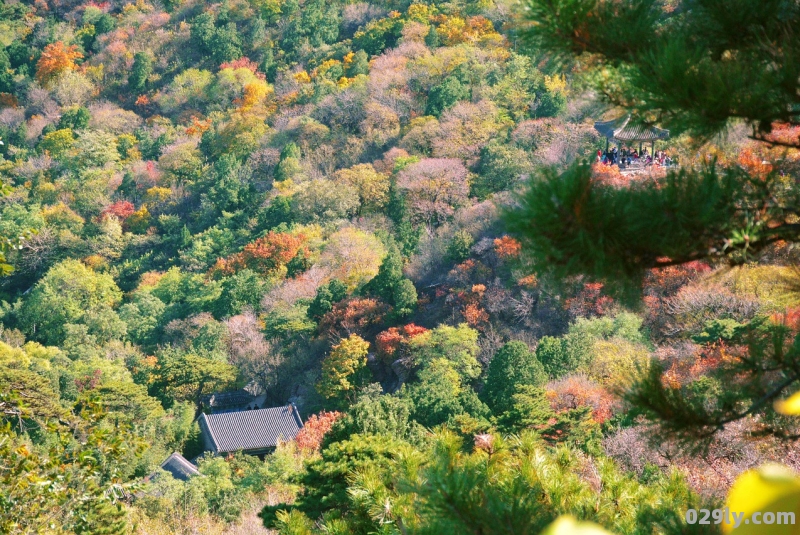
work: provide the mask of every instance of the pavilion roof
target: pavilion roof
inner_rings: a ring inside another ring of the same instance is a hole
[[[634,122],[629,115],[615,120],[600,122],[596,122],[594,126],[599,133],[608,139],[624,142],[650,142],[669,138],[669,131],[667,130],[644,124]]]

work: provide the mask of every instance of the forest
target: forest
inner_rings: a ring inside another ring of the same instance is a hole
[[[797,534],[796,525],[750,525],[751,513],[800,513],[800,249],[800,6],[793,0],[272,0],[0,0],[0,534],[172,535],[469,534],[482,535]],[[280,407],[302,424],[294,437],[281,435],[268,451],[218,450],[207,416],[225,416],[221,399],[259,399],[252,415]],[[605,160],[609,142],[594,123],[627,117],[638,132],[666,128],[670,137],[643,146],[610,140],[619,150],[669,154],[640,168]],[[725,509],[746,514],[747,526],[689,514]],[[192,477],[178,477],[163,464],[175,452],[191,467]]]

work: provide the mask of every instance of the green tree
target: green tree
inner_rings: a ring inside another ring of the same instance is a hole
[[[635,344],[641,347],[647,341],[640,330],[642,323],[642,319],[632,313],[622,312],[613,317],[588,318],[580,318],[570,326],[567,334],[560,338],[546,336],[541,338],[536,350],[536,356],[551,377],[557,378],[579,369],[590,367],[595,355],[597,341],[612,341],[617,340],[628,345]]]
[[[440,40],[439,35],[435,26],[431,24],[425,38],[425,45],[432,49],[437,48],[440,44]]]
[[[291,178],[300,172],[300,165],[299,161],[301,156],[300,148],[293,141],[285,145],[281,150],[279,162],[274,173],[276,181],[283,181]]]
[[[134,55],[134,60],[128,80],[128,84],[132,91],[139,93],[145,89],[148,78],[152,72],[152,60],[149,54],[145,52],[139,52]]]
[[[394,316],[401,318],[410,315],[416,307],[418,298],[415,286],[411,280],[403,277],[403,258],[396,244],[393,242],[389,244],[387,254],[382,261],[377,275],[369,281],[363,290],[366,294],[377,296],[394,307]]]
[[[438,117],[445,111],[453,106],[459,101],[468,99],[471,93],[469,86],[462,84],[460,80],[454,76],[449,76],[441,83],[433,87],[428,94],[428,99],[425,114]]]
[[[340,405],[348,401],[354,401],[356,388],[364,383],[369,372],[366,366],[369,343],[365,341],[356,334],[351,334],[348,339],[343,339],[333,347],[330,353],[322,362],[322,375],[317,387],[320,394],[335,403]]]
[[[560,515],[567,514],[594,522],[619,534],[631,535],[652,530],[673,535],[686,532],[684,513],[687,508],[700,508],[702,503],[678,473],[660,474],[648,483],[641,483],[633,475],[622,473],[611,460],[602,456],[591,456],[565,446],[552,451],[535,433],[527,432],[508,440],[486,434],[474,437],[471,445],[453,432],[441,431],[433,434],[429,448],[420,451],[402,443],[377,442],[379,437],[355,437],[346,443],[348,456],[340,449],[315,471],[314,484],[330,488],[349,469],[348,484],[336,493],[312,497],[319,501],[336,496],[335,505],[341,513],[311,508],[277,506],[285,511],[277,516],[274,508],[266,508],[262,514],[281,535],[316,535],[324,533],[469,533],[516,534],[552,533],[544,529]],[[632,507],[620,507],[620,492],[631,499]],[[593,468],[591,480],[584,473],[587,462]],[[554,533],[579,533],[575,531],[558,531]],[[711,525],[706,533],[716,533]],[[590,533],[601,533],[595,526]]]
[[[360,75],[367,75],[369,72],[369,58],[366,52],[362,49],[355,52],[353,58],[352,62],[348,65],[346,73],[348,77],[354,77]]]
[[[221,294],[221,284],[217,281],[206,280],[205,276],[183,272],[178,267],[172,267],[159,279],[157,284],[150,292],[168,306],[164,314],[164,323],[176,318],[184,318],[202,312],[211,310]]]
[[[216,32],[215,19],[212,13],[205,11],[196,17],[191,21],[190,36],[194,45],[198,48],[205,54],[210,54],[211,42]]]
[[[8,393],[10,397],[6,399],[2,399],[0,416],[4,425],[9,423],[15,426],[19,425],[22,419],[41,422],[63,420],[67,420],[67,411],[59,402],[59,395],[54,389],[52,383],[45,377],[31,370],[17,368],[13,365],[22,366],[17,358],[17,362],[5,363],[0,373],[0,384],[3,393]]]
[[[257,215],[259,227],[268,230],[272,230],[281,225],[289,225],[297,220],[297,216],[292,209],[292,204],[289,196],[283,195],[278,195],[269,202],[269,204],[258,211]]]
[[[127,332],[131,340],[138,344],[149,345],[155,343],[155,336],[166,307],[162,301],[148,292],[136,292],[130,302],[121,306],[119,310],[119,317],[127,324]]]
[[[544,387],[520,384],[514,391],[507,405],[507,409],[494,419],[502,432],[511,434],[526,431],[532,431],[539,435],[543,440],[552,445],[567,445],[595,453],[603,451],[599,441],[602,437],[599,425],[592,419],[592,409],[587,405],[558,412],[553,410]]]
[[[235,23],[230,22],[215,31],[209,45],[212,58],[216,64],[232,61],[242,57],[242,44],[240,36]]]
[[[347,296],[347,288],[345,284],[333,278],[329,283],[318,288],[315,297],[309,305],[307,312],[309,318],[318,321],[327,313],[333,309],[333,305],[342,300]]]
[[[513,341],[502,346],[493,357],[488,368],[482,396],[495,413],[500,413],[508,410],[513,402],[512,397],[520,385],[542,386],[547,380],[547,374],[542,364],[523,342]]]
[[[95,27],[96,35],[101,35],[109,32],[113,30],[116,26],[116,22],[112,15],[107,13],[103,13],[93,24]]]
[[[163,417],[165,413],[159,401],[148,395],[146,386],[131,382],[115,381],[107,381],[95,388],[83,392],[79,398],[79,403],[86,404],[94,403],[108,413],[124,416],[130,424],[141,424],[154,421]]]
[[[443,424],[457,424],[456,419],[465,415],[484,423],[484,427],[488,427],[489,408],[480,401],[472,388],[463,384],[463,380],[452,361],[439,357],[429,364],[418,373],[419,381],[408,386],[402,395],[412,401],[413,407],[412,417],[417,422],[427,427],[433,427]]]
[[[0,428],[0,532],[16,534],[52,531],[56,525],[58,533],[83,533],[93,535],[121,535],[129,532],[126,511],[119,499],[123,493],[132,490],[132,481],[124,475],[123,460],[141,453],[144,446],[127,425],[108,426],[101,408],[89,404],[82,413],[81,419],[68,424],[50,422],[50,428],[58,432],[52,434],[46,445],[32,447],[29,438],[14,431],[8,425]],[[25,416],[29,414],[19,392],[3,389],[0,393],[0,406],[5,416]],[[80,441],[72,439],[73,433],[82,437]],[[38,424],[44,428],[46,422],[39,419]],[[70,484],[52,484],[56,481],[64,481]]]
[[[180,353],[176,355],[174,351],[164,351],[159,355],[157,375],[150,386],[150,392],[164,401],[165,405],[170,406],[176,401],[191,401],[199,411],[202,396],[227,389],[233,385],[237,377],[237,369],[226,362],[190,354]]]
[[[394,288],[403,278],[403,260],[397,248],[394,244],[390,244],[388,248],[387,254],[382,261],[378,273],[367,285],[364,289],[365,292],[379,297],[388,303],[393,300]]]
[[[267,282],[250,269],[244,269],[223,280],[221,293],[215,305],[215,315],[219,318],[240,314],[247,308],[257,310],[268,287]]]
[[[453,369],[465,380],[474,380],[480,375],[481,367],[477,359],[478,349],[478,332],[463,322],[456,327],[442,325],[412,338],[408,344],[415,363],[424,369],[440,358],[453,364]]]
[[[447,247],[447,259],[452,262],[459,263],[469,258],[471,249],[474,243],[474,239],[470,233],[465,230],[458,230],[453,236]]]
[[[515,189],[524,177],[533,171],[533,167],[526,152],[522,149],[514,148],[502,143],[492,142],[481,149],[476,178],[470,182],[471,193],[477,197],[483,199],[494,193]]]
[[[413,440],[424,435],[424,431],[411,417],[413,406],[409,398],[396,395],[384,395],[379,384],[374,383],[362,389],[355,403],[350,406],[345,414],[335,422],[331,430],[325,437],[323,446],[348,439],[354,434],[367,435],[381,435],[394,437],[406,440]]]
[[[14,88],[13,77],[11,69],[11,63],[7,53],[3,50],[0,50],[0,92],[11,93]]]
[[[69,155],[75,143],[75,137],[73,131],[69,128],[64,128],[45,134],[42,138],[38,146],[40,151],[49,153],[53,157],[59,159]]]
[[[418,295],[415,286],[411,280],[404,278],[397,283],[394,287],[391,303],[394,307],[393,313],[398,317],[402,318],[411,315],[416,308],[418,301]]]
[[[232,463],[221,457],[206,457],[199,464],[198,469],[205,477],[197,478],[192,482],[201,488],[208,505],[209,512],[224,521],[233,522],[239,518],[243,509],[247,504],[248,497],[246,488],[235,484]]]
[[[58,124],[58,129],[84,130],[88,125],[91,117],[88,109],[82,106],[69,108],[64,110]]]
[[[353,435],[347,440],[331,444],[322,450],[321,457],[310,462],[306,471],[300,479],[303,491],[291,507],[285,504],[265,507],[260,516],[264,519],[265,526],[270,528],[275,527],[278,519],[277,513],[282,510],[295,510],[302,513],[307,517],[315,520],[327,513],[326,518],[347,518],[363,528],[371,520],[351,502],[348,490],[348,479],[359,470],[373,468],[386,469],[390,464],[390,460],[404,443],[388,436],[366,435]],[[352,534],[360,531],[345,531]]]
[[[312,47],[319,47],[325,44],[331,44],[335,42],[339,34],[339,24],[340,20],[339,9],[336,4],[329,4],[323,0],[311,0],[304,3],[298,28],[301,35],[308,38]]]
[[[65,260],[51,268],[35,286],[22,304],[19,315],[20,322],[24,329],[34,338],[48,344],[55,345],[62,343],[66,335],[65,326],[69,324],[85,324],[92,314],[104,309],[110,314],[117,315],[110,307],[115,307],[121,300],[122,294],[110,275],[97,273],[77,260]]]

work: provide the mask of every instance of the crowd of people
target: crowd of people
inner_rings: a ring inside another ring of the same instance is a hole
[[[621,169],[636,164],[666,166],[670,166],[677,162],[664,151],[656,151],[654,155],[649,153],[647,148],[643,148],[640,153],[636,148],[630,149],[623,147],[620,151],[616,146],[611,149],[604,152],[600,150],[597,151],[597,161],[606,165],[618,165]]]

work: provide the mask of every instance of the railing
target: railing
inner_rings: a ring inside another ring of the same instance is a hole
[[[640,160],[632,162],[630,165],[619,166],[620,172],[623,175],[650,173],[654,171],[664,171],[677,168],[680,166],[676,163],[664,164],[660,164],[656,162],[646,163]]]

